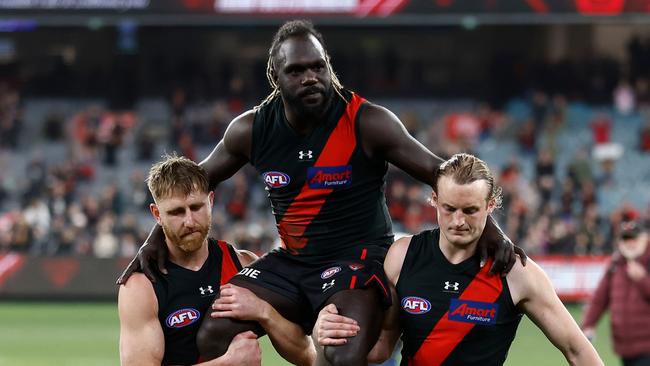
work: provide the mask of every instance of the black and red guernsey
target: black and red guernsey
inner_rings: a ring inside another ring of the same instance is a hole
[[[299,135],[287,122],[281,97],[276,98],[258,109],[254,118],[252,148],[250,160],[265,182],[283,247],[290,253],[307,261],[313,258],[323,259],[344,253],[349,249],[376,245],[387,247],[392,243],[392,226],[386,205],[384,192],[387,163],[380,159],[370,159],[363,151],[360,138],[359,116],[368,102],[354,93],[343,91],[347,102],[335,94],[326,114],[325,122],[320,124],[306,136]]]
[[[234,248],[225,242],[208,239],[209,256],[199,271],[192,271],[166,260],[167,276],[157,275],[157,281],[153,284],[158,303],[158,317],[163,331],[165,342],[165,350],[162,365],[188,365],[197,363],[199,359],[199,354],[196,342],[196,336],[200,325],[216,295],[219,291],[220,285],[224,284],[242,269]]]
[[[522,316],[513,303],[506,279],[499,276],[487,276],[492,263],[491,258],[484,267],[480,269],[478,254],[458,264],[452,264],[445,257],[439,247],[440,233],[437,229],[423,232],[412,237],[396,287],[400,308],[399,314],[401,328],[403,332],[402,366],[478,366],[503,365]]]

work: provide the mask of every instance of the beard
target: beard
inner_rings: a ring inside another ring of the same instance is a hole
[[[182,251],[188,253],[194,252],[200,249],[208,235],[210,227],[199,225],[191,230],[180,233],[178,233],[163,223],[161,226],[166,237],[167,241]]]
[[[289,106],[301,117],[310,118],[319,118],[323,116],[331,103],[334,92],[334,87],[331,85],[324,90],[314,87],[306,90],[299,94],[292,94],[280,86],[281,95]],[[321,103],[308,105],[302,98],[314,92],[322,95]]]

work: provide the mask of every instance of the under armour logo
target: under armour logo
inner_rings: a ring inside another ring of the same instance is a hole
[[[313,159],[313,154],[312,150],[308,150],[305,154],[305,152],[301,150],[300,152],[299,150],[299,158],[300,160],[304,160],[305,158],[309,159]]]
[[[459,291],[459,284],[458,282],[454,282],[452,283],[448,281],[445,281],[445,284],[444,289],[447,290]]]
[[[322,285],[322,289],[324,293],[326,291],[333,287],[335,283],[335,279],[334,278],[331,282],[327,282]]]
[[[207,286],[207,288],[200,287],[199,289],[201,293],[201,295],[206,295],[206,293],[207,293],[211,294],[215,292],[214,291],[212,288],[212,286]]]

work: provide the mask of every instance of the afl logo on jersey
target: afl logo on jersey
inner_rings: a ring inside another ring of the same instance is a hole
[[[284,187],[288,185],[290,181],[290,177],[286,174],[281,172],[275,171],[271,171],[263,174],[263,178],[266,185],[270,188],[279,188]]]
[[[321,277],[321,279],[325,279],[329,278],[333,276],[337,273],[341,271],[341,267],[336,266],[338,267],[333,267],[329,268],[322,272]]]
[[[181,328],[192,324],[199,320],[200,314],[196,309],[190,308],[185,308],[174,312],[169,315],[166,320],[166,325],[170,328]]]
[[[408,313],[418,315],[426,313],[431,310],[431,303],[427,300],[419,297],[409,296],[411,297],[406,297],[401,300],[401,305],[404,310]]]

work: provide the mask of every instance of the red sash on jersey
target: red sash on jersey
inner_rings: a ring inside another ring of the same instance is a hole
[[[289,206],[278,224],[278,231],[284,248],[288,249],[290,253],[297,254],[297,250],[304,248],[309,240],[304,235],[306,228],[320,211],[328,195],[332,193],[334,189],[311,189],[306,181],[300,192]],[[353,93],[344,113],[339,120],[327,141],[314,166],[319,167],[339,166],[348,164],[356,145],[355,119],[359,108],[365,99]]]
[[[436,366],[441,365],[453,350],[472,329],[476,325],[469,323],[456,322],[448,319],[448,312],[446,312],[432,330],[414,356],[409,360],[408,365],[413,366],[425,365],[430,366]],[[503,289],[502,279],[499,275],[489,276],[487,274],[494,260],[490,259],[458,298],[461,300],[467,300],[485,302],[493,302],[497,300],[501,294]]]
[[[237,265],[235,264],[235,260],[239,260],[232,257],[231,252],[227,243],[223,241],[219,240],[217,242],[222,253],[221,273],[220,284],[223,285],[227,283],[231,278],[239,272]]]

